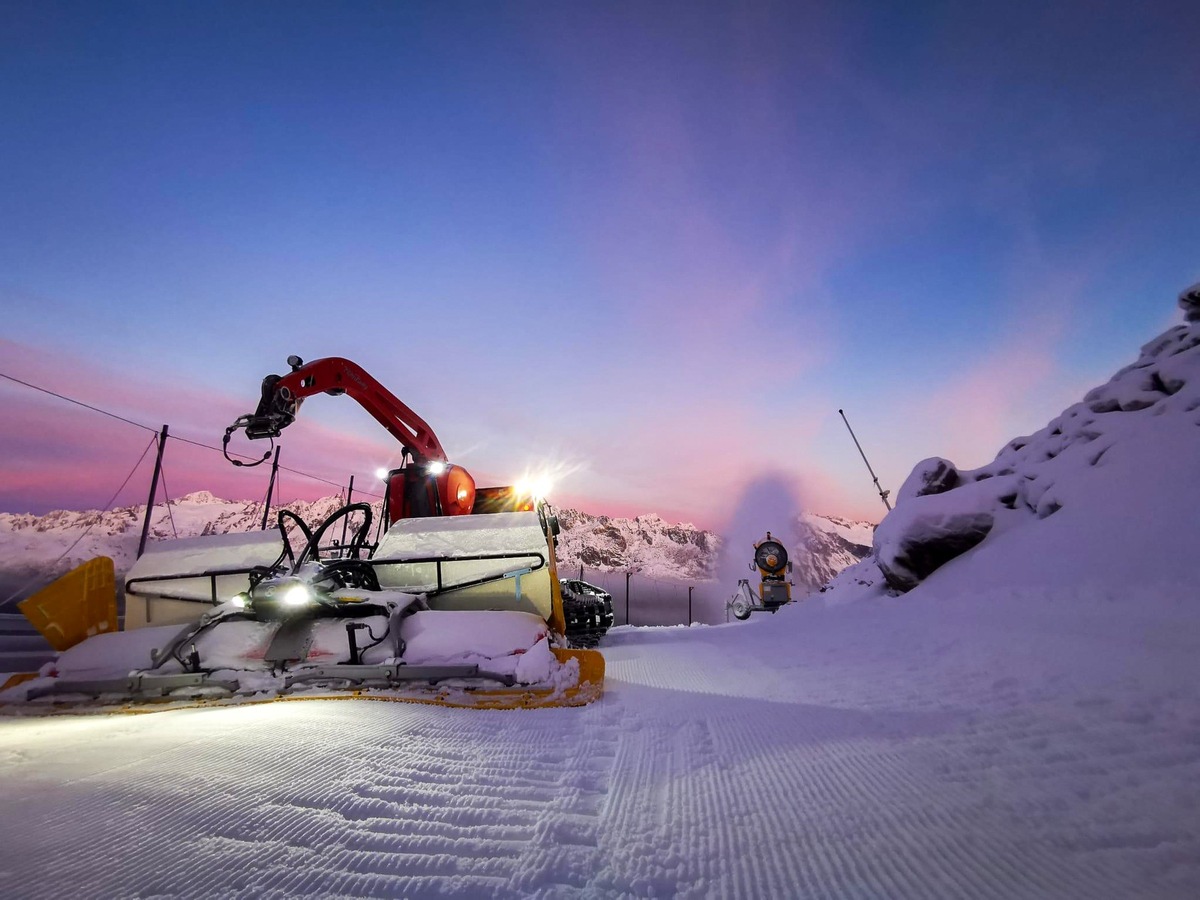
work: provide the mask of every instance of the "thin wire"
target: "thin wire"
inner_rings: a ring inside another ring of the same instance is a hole
[[[278,469],[336,487],[341,491],[345,488],[343,484],[280,464]],[[168,435],[168,439],[181,441],[188,444],[217,452],[222,452],[221,448],[198,441],[173,435]],[[383,500],[383,495],[364,489],[356,488],[356,492],[360,492]],[[229,454],[243,459],[250,460],[257,458],[238,453]]]
[[[159,430],[103,409],[28,382],[10,375],[0,372],[0,377],[34,390],[48,395],[153,433],[158,434]],[[345,485],[303,471],[280,465],[280,469],[342,489]],[[222,449],[213,445],[174,435],[168,435],[168,439],[175,440],[220,453]],[[383,500],[383,495],[361,488],[360,492]],[[246,460],[254,460],[254,457],[238,453],[230,454]]]
[[[178,436],[170,433],[169,439],[178,441],[217,452],[223,452],[221,448],[198,441]],[[230,454],[246,460],[256,460],[259,458],[235,452]]]
[[[145,458],[150,448],[154,446],[157,438],[153,438],[147,445],[136,463],[120,486],[106,504],[102,512],[107,512],[131,479]],[[86,537],[99,521],[98,516],[79,536],[76,540],[45,568],[51,569],[66,556]],[[0,602],[0,607],[10,604],[28,588],[41,580],[43,576],[36,576],[19,588],[2,602]]]
[[[24,381],[1,372],[0,377],[75,405],[80,406],[112,418],[152,432],[159,430],[143,424],[55,392]]]

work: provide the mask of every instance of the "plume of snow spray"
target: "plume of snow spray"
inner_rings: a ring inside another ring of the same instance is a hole
[[[720,529],[721,545],[715,570],[715,583],[704,592],[705,620],[710,622],[725,621],[724,605],[736,590],[739,579],[751,577],[749,566],[752,560],[754,544],[765,537],[768,531],[782,542],[794,559],[798,540],[798,521],[802,510],[796,482],[785,474],[768,472],[754,477],[745,484],[724,526]]]

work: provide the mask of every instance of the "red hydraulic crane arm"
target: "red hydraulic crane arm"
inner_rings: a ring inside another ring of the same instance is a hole
[[[355,400],[420,461],[446,461],[447,457],[436,435],[424,420],[357,364],[344,358],[330,357],[303,364],[278,380],[272,388],[279,407],[285,409],[293,420],[302,399],[318,393],[345,394]]]
[[[463,515],[472,513],[475,500],[475,483],[469,473],[460,466],[449,464],[441,444],[427,423],[358,365],[343,358],[323,358],[306,364],[297,356],[287,358],[292,371],[283,376],[269,375],[263,379],[259,404],[254,413],[242,416],[226,429],[223,441],[226,459],[238,466],[262,464],[268,457],[269,452],[255,462],[246,463],[229,455],[228,448],[232,434],[243,428],[248,439],[277,438],[283,429],[292,423],[304,399],[315,394],[348,395],[354,399],[400,442],[412,458],[412,463],[390,471],[388,478],[388,521],[435,515]]]
[[[446,454],[435,434],[425,421],[358,365],[346,359],[334,357],[320,359],[306,364],[297,356],[287,359],[293,370],[285,376],[269,375],[263,379],[261,399],[255,412],[238,418],[226,432],[225,444],[233,431],[244,428],[249,439],[275,438],[293,422],[303,399],[318,393],[337,395],[345,394],[353,398],[421,462],[446,461]]]

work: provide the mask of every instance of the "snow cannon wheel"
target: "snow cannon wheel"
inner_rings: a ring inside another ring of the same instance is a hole
[[[731,607],[734,617],[740,621],[744,621],[750,618],[752,610],[749,605],[744,600],[740,599],[733,602]]]

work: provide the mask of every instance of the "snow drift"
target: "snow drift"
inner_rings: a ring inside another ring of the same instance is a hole
[[[1034,434],[1010,441],[990,464],[974,470],[959,470],[948,459],[932,458],[919,462],[897,493],[896,508],[878,525],[871,559],[845,578],[873,580],[867,567],[877,566],[890,588],[906,592],[964,553],[970,556],[980,579],[998,576],[1014,557],[1022,560],[1021,577],[1039,583],[1144,579],[1181,559],[1196,558],[1195,545],[1200,529],[1200,314],[1195,287],[1179,298],[1188,319],[1143,346],[1139,357]]]

